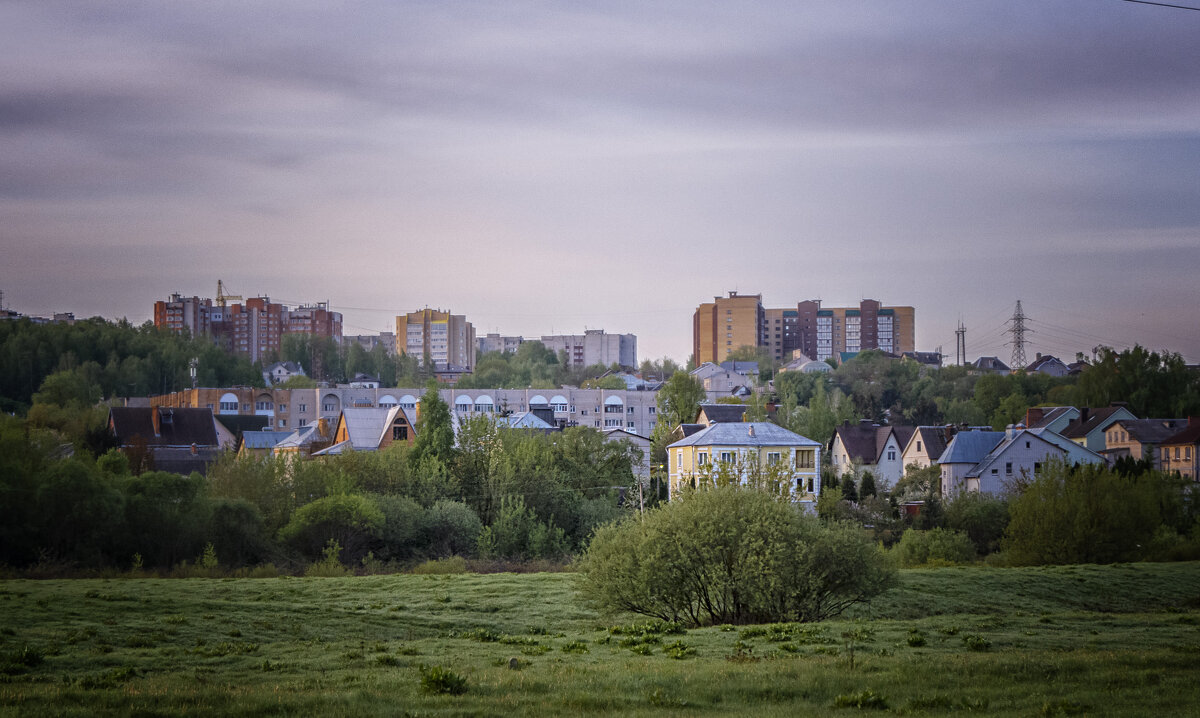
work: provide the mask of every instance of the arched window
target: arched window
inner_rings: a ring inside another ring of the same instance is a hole
[[[239,404],[239,400],[236,394],[228,392],[222,395],[219,404],[219,413],[224,414],[234,414],[238,413]]]
[[[398,402],[396,398],[388,393],[379,398],[378,405],[382,408],[390,408],[396,406]]]
[[[400,398],[399,403],[402,408],[409,409],[415,408],[418,402],[417,398],[412,395],[407,394]]]
[[[489,395],[479,395],[474,402],[474,411],[478,413],[490,413],[494,412],[494,403],[492,399]]]
[[[455,400],[455,404],[454,409],[461,413],[469,413],[473,407],[473,401],[470,396],[465,394],[463,395],[459,395]]]
[[[568,402],[567,398],[561,395],[555,395],[551,398],[550,402],[552,409],[556,412],[566,412],[568,409]]]

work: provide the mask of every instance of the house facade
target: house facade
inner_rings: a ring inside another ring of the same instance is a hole
[[[852,473],[857,477],[868,471],[872,473],[881,488],[892,486],[902,478],[904,473],[903,451],[914,433],[914,426],[882,426],[866,421],[862,421],[857,424],[844,424],[836,428],[829,449],[833,468],[839,475]]]
[[[1160,446],[1161,465],[1163,471],[1177,472],[1184,478],[1191,481],[1197,481],[1200,477],[1200,417],[1189,417],[1187,425],[1184,429],[1165,439]]]
[[[812,509],[820,492],[821,444],[769,422],[744,422],[711,425],[667,447],[669,498],[675,499],[684,489],[710,487],[725,481],[746,484],[762,482],[778,484],[775,488]]]

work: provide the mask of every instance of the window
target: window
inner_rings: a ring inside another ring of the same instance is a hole
[[[894,461],[896,458],[896,453],[894,448],[888,449],[888,455],[887,457],[889,461]]]
[[[720,452],[720,460],[723,462],[730,463],[734,461],[734,456],[733,452]]]
[[[627,428],[631,429],[635,428],[635,422],[633,421],[628,421],[627,424]]]
[[[652,407],[648,407],[648,413],[653,416],[656,412],[656,407],[654,406],[650,406]]]
[[[627,407],[627,414],[633,414],[635,410],[634,407],[630,406],[631,407]]]
[[[814,493],[814,478],[810,476],[807,480],[807,489],[808,493]]]
[[[330,402],[326,402],[323,406],[323,412],[333,412],[335,409],[335,405]]]
[[[1031,442],[1027,441],[1025,443],[1025,448],[1027,449],[1031,448]]]
[[[1174,452],[1174,457],[1176,460],[1180,459],[1180,449],[1179,447],[1175,447]]]
[[[997,468],[993,468],[992,470],[991,468],[991,474],[995,476],[996,475],[998,475],[998,470]]]
[[[282,418],[281,417],[278,421],[278,425],[285,428],[287,425],[287,420]]]
[[[242,405],[242,410],[245,411],[249,411],[250,409],[250,403],[245,403],[243,404]]]
[[[779,463],[781,454],[778,452],[768,452],[767,457],[767,461],[768,465],[775,465]]]
[[[287,404],[285,403],[281,403],[277,405],[278,411],[283,412],[287,411]]]
[[[238,411],[238,402],[220,402],[220,411]]]
[[[1013,471],[1013,466],[1012,462],[1006,462],[1005,471],[1006,475],[1012,475]]]
[[[916,449],[919,453],[922,450],[922,446],[920,441],[916,441]]]
[[[302,428],[306,426],[307,426],[307,419],[301,418],[298,421],[298,427]]]
[[[273,406],[272,402],[266,401],[259,401],[255,403],[255,407],[256,411],[272,410]]]
[[[392,435],[393,440],[402,440],[406,441],[408,438],[408,427],[405,425],[394,425]]]
[[[307,411],[307,407],[305,403],[301,403],[298,405],[298,409],[300,413],[304,413]]]
[[[1190,460],[1191,458],[1191,447],[1189,447],[1191,446],[1185,447],[1185,454],[1184,458]]]
[[[1040,462],[1036,462],[1035,461],[1033,470],[1036,477],[1041,471],[1041,466],[1042,466]]]
[[[815,452],[812,450],[797,450],[795,453],[795,464],[796,468],[811,469],[815,467]]]
[[[697,455],[697,466],[704,466],[708,464],[708,454],[705,452],[699,452]]]

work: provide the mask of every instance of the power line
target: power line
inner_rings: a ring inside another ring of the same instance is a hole
[[[1123,0],[1126,2],[1158,6],[1179,9],[1196,11],[1200,11],[1200,8],[1196,7],[1186,6],[1157,2],[1153,2],[1149,0]]]

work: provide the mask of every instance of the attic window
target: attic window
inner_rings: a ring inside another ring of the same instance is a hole
[[[1027,441],[1025,443],[1025,448],[1027,449],[1031,448],[1031,442]]]
[[[922,450],[922,446],[920,441],[916,441],[916,449],[919,453]]]

